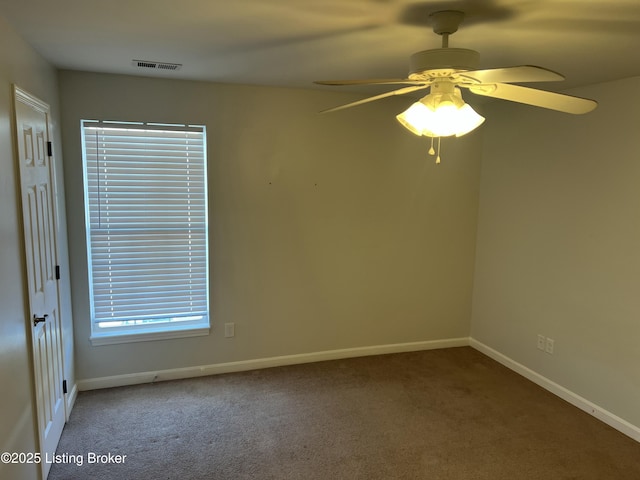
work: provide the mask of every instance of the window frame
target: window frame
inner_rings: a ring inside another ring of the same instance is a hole
[[[205,125],[175,124],[140,122],[88,120],[83,119],[80,123],[81,133],[81,144],[85,224],[87,271],[88,279],[91,334],[89,338],[92,345],[104,345],[208,335],[210,330],[209,256],[207,161],[207,144],[206,129]],[[95,320],[92,242],[91,208],[89,199],[90,193],[88,173],[87,147],[85,140],[85,126],[101,125],[107,128],[121,128],[143,130],[178,130],[197,129],[202,131],[202,147],[204,202],[204,256],[205,260],[204,275],[205,279],[206,311],[202,318],[177,320],[169,314],[166,319],[174,318],[174,321],[145,321],[137,320],[140,324],[105,327],[100,327]]]

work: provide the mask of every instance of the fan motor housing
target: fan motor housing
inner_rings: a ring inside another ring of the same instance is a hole
[[[417,80],[439,76],[447,76],[458,71],[474,70],[478,68],[480,56],[478,52],[470,49],[450,48],[441,48],[417,52],[410,57],[410,71],[409,78],[413,80]]]

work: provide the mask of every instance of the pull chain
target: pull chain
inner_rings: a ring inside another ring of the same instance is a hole
[[[437,137],[438,141],[437,148],[437,153],[436,164],[440,164],[441,162],[440,154],[441,144],[441,137]],[[436,137],[431,137],[431,145],[429,149],[428,154],[432,156],[436,155],[436,151],[434,148],[434,138]]]

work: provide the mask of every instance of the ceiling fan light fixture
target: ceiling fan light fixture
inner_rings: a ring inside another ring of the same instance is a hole
[[[416,135],[434,137],[462,136],[472,131],[483,123],[485,119],[465,103],[458,88],[454,88],[447,93],[431,93],[412,105],[407,110],[396,116],[397,120],[406,128]]]

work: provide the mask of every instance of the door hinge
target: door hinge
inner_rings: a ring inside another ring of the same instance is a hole
[[[53,142],[49,141],[47,143],[47,154],[50,158],[51,157],[53,156],[52,149],[52,143]]]
[[[58,280],[61,278],[60,273],[60,267],[61,266],[57,265],[55,267],[55,279]]]
[[[62,385],[63,393],[66,394],[67,392],[67,381],[65,380],[63,380]]]

